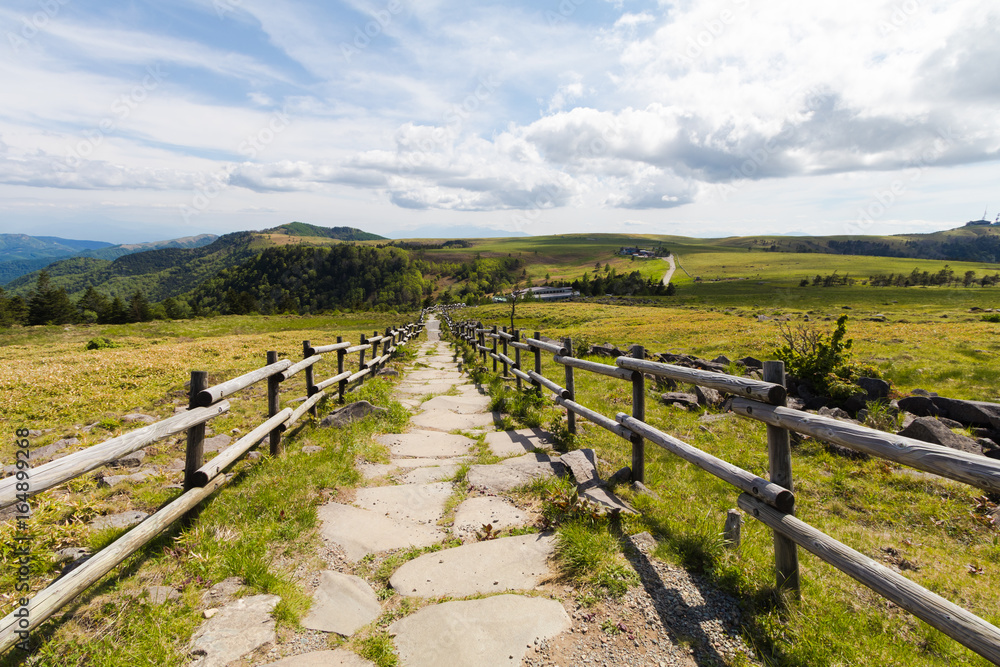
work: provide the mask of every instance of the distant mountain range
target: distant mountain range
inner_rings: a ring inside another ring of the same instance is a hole
[[[167,248],[195,248],[208,245],[219,237],[212,234],[205,234],[155,242],[115,245],[110,243],[98,241],[63,239],[59,237],[43,236],[35,237],[22,234],[0,234],[0,285],[4,285],[17,278],[37,271],[56,261],[70,257],[83,257],[110,260],[130,254]]]

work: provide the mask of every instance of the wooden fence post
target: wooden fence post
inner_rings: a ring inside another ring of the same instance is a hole
[[[574,368],[568,364],[564,366],[565,372],[565,387],[569,393],[568,400],[575,401],[575,387]],[[567,409],[567,428],[569,433],[574,434],[577,432],[576,425],[576,414],[571,410]],[[567,336],[564,340],[564,346],[566,349],[566,357],[573,357],[573,339]]]
[[[502,339],[502,355],[506,358],[508,355],[508,341],[505,335]],[[506,378],[509,374],[509,370],[508,365],[506,361],[502,362],[503,372],[503,376]],[[502,330],[504,334],[508,333],[507,326],[503,326]]]
[[[492,354],[496,356],[497,350],[497,339],[498,327],[495,325],[493,325],[492,330]],[[498,364],[497,359],[493,355],[492,360],[493,373],[497,373],[498,369]]]
[[[521,349],[515,346],[514,352],[515,356],[514,359],[515,363],[514,367],[519,370],[522,370],[521,365]],[[521,341],[520,330],[515,328],[513,332],[513,340],[518,343]],[[520,376],[516,376],[516,387],[519,392],[522,388],[522,380]]]
[[[361,348],[360,352],[359,371],[363,370],[365,367],[365,356],[366,350]],[[366,345],[368,340],[365,334],[360,334],[360,341],[359,345]],[[364,376],[362,376],[358,382],[359,385],[364,383]]]
[[[485,367],[486,363],[487,354],[485,348],[485,332],[478,331],[477,336],[478,344],[482,349],[479,350],[480,355],[483,366]],[[482,329],[483,325],[481,321],[477,325],[477,329]]]
[[[185,491],[195,488],[194,475],[204,464],[204,458],[203,454],[206,425],[202,423],[188,429],[187,434],[184,487]],[[207,371],[192,371],[190,379],[189,404],[189,409],[197,408],[196,397],[200,392],[208,387],[207,380]]]
[[[307,396],[311,396],[315,393],[314,388],[314,369],[312,364],[305,369],[305,380]],[[309,352],[311,347],[311,340],[303,340],[303,360],[310,356]],[[315,405],[308,410],[314,418],[318,415],[318,410]]]
[[[785,428],[767,425],[767,435],[770,481],[794,492],[792,475],[790,441],[789,433]],[[787,590],[797,599],[800,595],[800,587],[797,548],[795,542],[775,531],[774,536],[776,583],[779,590]],[[763,376],[765,381],[784,386],[785,380],[784,362],[780,361],[768,361],[764,363]],[[794,508],[788,512],[794,515]]]
[[[632,448],[632,481],[645,483],[645,445],[643,437],[634,433],[631,438]],[[645,421],[645,377],[641,371],[635,371],[633,375],[633,402],[632,417],[641,421]],[[633,347],[632,356],[639,359],[645,359],[645,350],[643,346],[637,345]]]
[[[534,372],[541,376],[541,349],[533,346],[532,350],[534,354]],[[541,394],[541,385],[538,381],[533,381],[533,384],[540,396]],[[534,331],[534,340],[541,340],[541,335],[540,331]]]
[[[268,410],[268,417],[273,417],[278,413],[280,400],[280,375],[273,375],[268,378],[267,384]],[[282,449],[281,434],[281,429],[274,429],[269,433],[270,448],[270,452],[273,457],[280,455]],[[278,359],[278,355],[276,351],[267,351],[267,365],[277,363]]]
[[[344,373],[345,359],[346,355],[344,349],[337,349],[337,374],[340,375]],[[344,399],[346,387],[346,380],[341,380],[338,384],[338,403],[343,404],[345,399]],[[337,342],[338,344],[343,342],[343,336],[337,336]]]

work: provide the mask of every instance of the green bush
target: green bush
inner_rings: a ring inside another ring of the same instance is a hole
[[[786,344],[775,351],[775,356],[785,363],[787,373],[796,379],[808,382],[815,390],[839,399],[845,399],[862,390],[851,383],[859,377],[880,377],[880,370],[869,365],[854,363],[850,360],[853,339],[846,338],[848,315],[841,315],[832,334],[828,334],[800,325],[797,329],[779,323],[779,329]]]
[[[982,321],[996,323],[1000,323],[1000,312],[995,314],[988,314],[981,317]]]
[[[121,345],[105,337],[99,337],[89,341],[86,346],[86,350],[95,350],[121,347]]]

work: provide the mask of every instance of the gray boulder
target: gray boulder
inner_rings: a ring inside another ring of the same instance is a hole
[[[855,381],[855,384],[862,388],[866,393],[869,400],[877,400],[887,398],[891,388],[889,383],[882,379],[867,377],[861,377]]]
[[[907,427],[898,433],[900,435],[970,453],[981,454],[983,449],[975,440],[952,432],[948,427],[932,417],[918,417]]]
[[[695,389],[695,393],[697,400],[700,405],[711,407],[717,406],[723,402],[723,397],[721,393],[714,389],[706,387],[696,386]]]
[[[934,404],[941,410],[943,415],[967,425],[993,426],[995,428],[1000,428],[1000,404],[977,401],[967,401],[936,396],[931,398]]]
[[[387,409],[375,406],[367,401],[359,401],[347,405],[334,411],[325,417],[320,423],[320,427],[331,427],[342,428],[346,426],[350,423],[368,416],[374,413],[388,413]]]
[[[941,415],[942,411],[936,406],[930,397],[919,395],[914,395],[900,399],[898,403],[900,410],[910,413],[919,417],[935,417]]]
[[[697,395],[683,392],[668,392],[661,395],[661,399],[665,404],[679,406],[686,409],[698,407],[698,400]]]

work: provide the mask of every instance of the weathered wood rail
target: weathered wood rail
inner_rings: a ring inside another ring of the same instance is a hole
[[[645,441],[649,441],[686,460],[741,490],[737,505],[750,516],[771,527],[774,537],[776,587],[799,596],[798,545],[992,662],[1000,664],[1000,629],[845,545],[794,516],[795,499],[791,465],[790,434],[791,430],[992,492],[1000,492],[1000,461],[785,407],[784,369],[782,362],[765,362],[763,381],[645,360],[645,352],[639,345],[633,348],[634,356],[617,356],[614,366],[572,357],[572,341],[566,338],[561,344],[543,340],[540,331],[525,339],[521,331],[484,327],[482,322],[455,322],[447,310],[441,314],[457,344],[468,344],[486,366],[488,358],[508,364],[520,390],[522,380],[540,392],[543,386],[554,393],[553,402],[566,409],[569,432],[576,432],[572,417],[580,416],[632,443],[632,481],[644,482]],[[730,406],[736,415],[766,423],[770,476],[768,481],[659,430],[645,421],[645,375],[711,388],[733,397]],[[613,419],[575,402],[573,370],[581,370],[633,383],[633,414],[618,413]],[[554,362],[565,367],[565,388],[541,375],[541,352],[551,353]],[[517,355],[513,362],[495,353],[498,339],[514,347]],[[533,370],[521,370],[521,351],[534,355]]]
[[[416,322],[378,332],[356,345],[337,336],[337,344],[313,347],[310,341],[303,341],[303,360],[293,364],[291,360],[278,360],[276,351],[268,351],[266,366],[211,387],[205,387],[206,371],[192,371],[188,410],[168,418],[65,456],[37,468],[0,480],[0,509],[14,505],[21,521],[28,518],[30,498],[172,435],[187,432],[187,443],[183,494],[148,517],[65,576],[58,579],[0,621],[0,654],[6,651],[122,562],[227,483],[225,471],[266,438],[270,440],[271,454],[277,456],[282,452],[281,434],[296,423],[307,411],[316,414],[316,406],[324,396],[335,396],[324,391],[326,387],[337,385],[336,398],[341,403],[351,384],[377,372],[399,348],[420,334],[424,327],[422,317]],[[230,409],[229,397],[265,379],[268,383],[266,420],[206,463],[203,454],[205,423]],[[294,410],[290,407],[280,408],[280,383],[303,371],[308,394]],[[336,352],[337,374],[328,380],[314,384],[316,367],[328,353]],[[360,353],[357,372],[345,370],[349,353]]]

